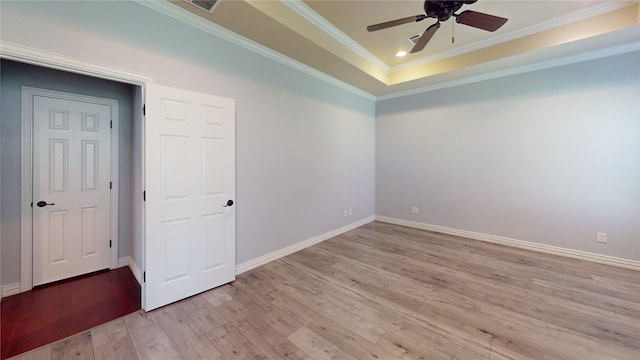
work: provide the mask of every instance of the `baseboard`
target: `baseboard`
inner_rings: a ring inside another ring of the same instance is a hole
[[[366,218],[314,237],[294,244],[243,263],[236,266],[236,274],[240,274],[265,264],[306,248],[359,227],[375,220],[374,215]]]
[[[125,256],[118,259],[117,268],[128,266],[131,258],[130,256]]]
[[[503,237],[462,230],[440,226],[383,216],[376,215],[375,220],[377,221],[400,225],[451,235],[463,237],[486,242],[510,246],[523,249],[592,262],[640,271],[640,261],[637,261],[581,251],[530,242]]]
[[[16,282],[10,284],[2,285],[1,290],[1,296],[2,298],[13,295],[19,294],[21,291],[21,284],[20,282]]]
[[[135,262],[134,261],[132,257],[128,257],[128,265],[134,276],[140,285],[142,286],[142,272]]]

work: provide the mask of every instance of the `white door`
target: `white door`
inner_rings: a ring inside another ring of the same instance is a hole
[[[146,198],[146,230],[145,241],[146,271],[145,310],[151,310],[229,282],[235,280],[235,208],[233,204],[235,193],[235,100],[155,85],[147,88],[145,136]]]
[[[110,138],[111,106],[40,96],[35,96],[33,102],[33,285],[39,285],[107,268],[110,264]]]

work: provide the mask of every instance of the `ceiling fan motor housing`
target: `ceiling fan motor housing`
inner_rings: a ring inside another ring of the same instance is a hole
[[[459,1],[451,0],[428,0],[424,2],[424,10],[427,16],[427,17],[436,18],[440,21],[445,21],[449,19],[452,15],[461,8],[463,4],[470,4],[475,2],[478,0],[457,0]]]

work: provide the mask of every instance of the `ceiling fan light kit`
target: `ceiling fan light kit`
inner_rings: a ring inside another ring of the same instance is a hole
[[[370,32],[376,31],[404,24],[421,21],[427,18],[435,18],[436,22],[428,27],[422,35],[417,41],[410,53],[415,53],[423,50],[440,26],[440,23],[446,21],[452,17],[455,17],[457,23],[492,32],[498,29],[508,21],[508,19],[493,15],[478,12],[470,10],[466,10],[458,14],[457,13],[464,4],[474,4],[477,0],[462,0],[458,1],[442,0],[426,0],[423,7],[425,14],[416,15],[372,25],[366,28]]]

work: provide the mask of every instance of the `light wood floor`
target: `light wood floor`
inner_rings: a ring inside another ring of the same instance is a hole
[[[414,359],[640,359],[640,272],[541,254],[393,225],[375,222],[240,275],[235,282],[148,313],[138,312],[25,354],[20,359]]]

